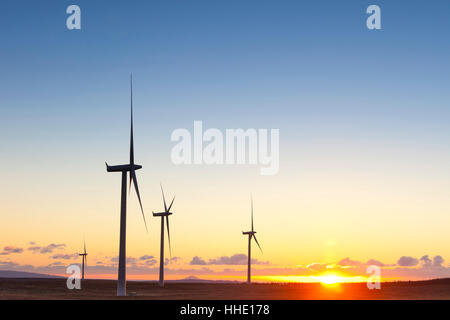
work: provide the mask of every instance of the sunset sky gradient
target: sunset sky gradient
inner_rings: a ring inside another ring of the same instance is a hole
[[[135,158],[144,168],[137,172],[144,209],[151,228],[146,235],[134,190],[128,203],[127,248],[129,278],[156,279],[159,253],[159,219],[151,218],[151,212],[163,209],[158,183],[163,182],[167,197],[176,196],[171,224],[173,259],[167,266],[169,279],[191,276],[212,279],[244,279],[246,266],[239,254],[246,254],[248,240],[240,233],[250,227],[250,195],[255,202],[255,225],[264,255],[254,247],[255,277],[261,281],[306,281],[329,272],[345,276],[366,277],[365,268],[373,258],[382,264],[384,279],[418,279],[450,276],[450,88],[450,1],[433,1],[432,5],[423,1],[229,1],[81,1],[16,1],[3,2],[0,17],[0,141],[2,177],[0,183],[0,269],[63,274],[67,265],[82,261],[73,254],[80,252],[86,238],[90,277],[115,277],[119,240],[120,174],[108,174],[103,163],[120,164],[129,160],[129,73],[134,76]],[[259,166],[245,165],[238,166],[174,165],[170,159],[172,131],[180,127],[193,131],[193,121],[202,120],[205,128],[280,128],[280,170],[276,176],[260,176]],[[82,30],[70,31],[65,28],[66,6],[76,2],[82,9]],[[365,24],[367,6],[374,2],[382,9],[382,31],[369,31]]]

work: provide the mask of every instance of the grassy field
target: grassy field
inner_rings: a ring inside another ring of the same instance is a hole
[[[130,281],[126,284],[128,293],[134,295],[121,299],[155,299],[222,300],[273,300],[332,299],[362,299],[366,300],[381,299],[400,299],[404,300],[415,299],[450,299],[450,279],[425,281],[382,283],[380,290],[368,290],[365,283],[323,285],[312,283],[272,284],[251,284],[253,285],[230,283],[186,283],[170,282],[163,288],[159,288],[155,282],[140,282]],[[66,289],[66,279],[0,279],[0,299],[116,299],[116,281],[108,280],[85,280],[82,284],[82,290],[72,290]]]

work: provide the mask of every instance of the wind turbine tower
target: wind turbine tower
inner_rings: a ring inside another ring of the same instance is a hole
[[[145,227],[148,232],[140,195],[136,175],[136,171],[143,167],[134,163],[134,157],[133,123],[133,97],[132,74],[130,77],[131,99],[131,119],[130,142],[130,163],[122,165],[110,166],[106,163],[107,172],[122,172],[121,197],[120,226],[119,262],[118,269],[118,275],[117,296],[126,296],[126,221],[127,179],[127,173],[129,172],[130,191],[133,183],[138,198],[144,222]]]

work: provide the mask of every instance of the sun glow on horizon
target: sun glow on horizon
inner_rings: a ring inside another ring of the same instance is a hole
[[[349,276],[341,275],[334,273],[326,273],[321,275],[290,275],[276,276],[256,277],[258,281],[264,281],[296,283],[320,283],[326,286],[341,283],[362,283],[367,281],[367,277],[363,276]]]
[[[369,278],[363,275],[347,275],[334,272],[326,272],[322,274],[312,275],[272,275],[268,276],[256,275],[252,277],[252,282],[257,283],[289,283],[320,284],[327,288],[334,288],[339,287],[340,284],[359,283],[363,283],[367,282]],[[247,280],[246,275],[221,275],[199,274],[193,277],[192,274],[168,274],[166,277],[167,280],[175,280],[179,281],[188,280],[226,281],[246,283]],[[158,281],[158,274],[135,274],[131,273],[127,275],[127,280],[138,281]],[[96,280],[117,280],[117,273],[103,274],[88,273],[87,273],[85,278]],[[383,278],[380,282],[405,281],[405,279],[397,278]],[[63,277],[67,277],[69,274],[52,273],[51,275]],[[422,279],[414,279],[418,281]]]
[[[345,278],[344,280],[343,277],[333,274],[330,274],[326,275],[320,276],[320,283],[326,285],[331,285],[339,283],[345,282]]]

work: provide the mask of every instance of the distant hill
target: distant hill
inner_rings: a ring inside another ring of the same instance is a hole
[[[62,278],[62,277],[36,273],[28,272],[14,271],[4,270],[0,270],[0,278],[47,278],[51,278],[55,279],[58,278]]]
[[[182,279],[174,280],[167,280],[167,282],[187,283],[215,283],[219,284],[232,283],[239,283],[239,281],[225,280],[208,280],[199,278],[195,276],[189,276],[187,277]]]

